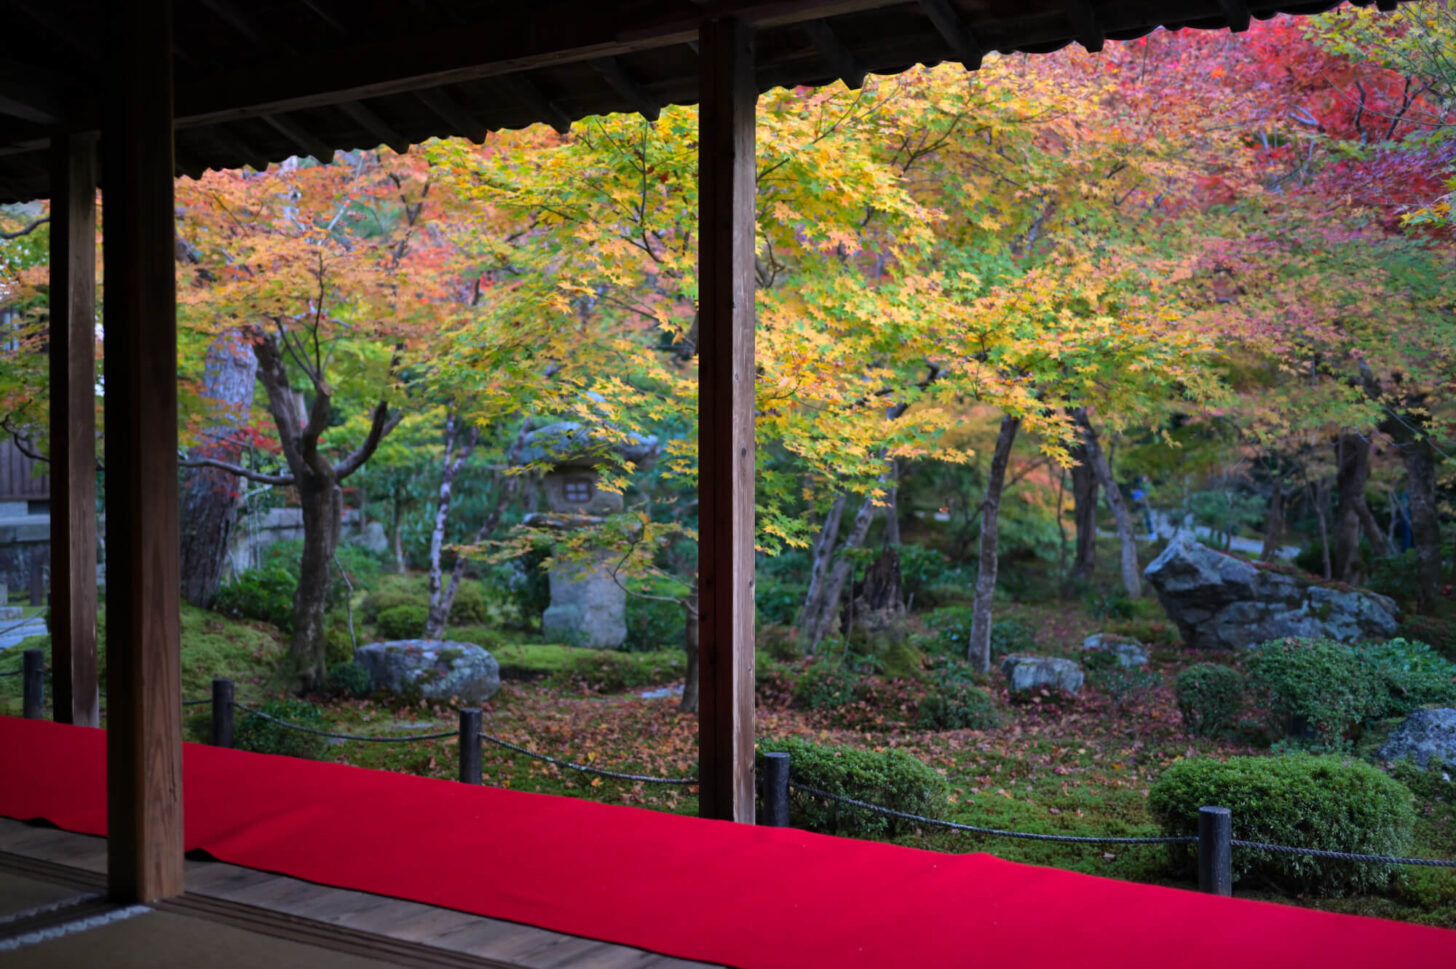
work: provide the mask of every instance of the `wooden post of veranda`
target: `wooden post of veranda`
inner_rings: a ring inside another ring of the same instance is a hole
[[[105,5],[107,36],[102,135],[105,266],[107,603],[109,888],[118,901],[147,902],[183,891],[182,745],[179,634],[179,559],[171,25],[171,0],[115,0]]]
[[[94,399],[95,388],[96,156],[96,135],[60,133],[52,137],[50,170],[51,210],[49,367],[51,392],[50,427],[51,452],[50,480],[51,616],[54,720],[88,726],[99,726],[98,668],[96,628],[96,465]]]
[[[705,21],[700,38],[699,416],[700,750],[700,815],[752,824],[754,817],[754,415],[755,89],[751,32],[746,25],[733,19]]]

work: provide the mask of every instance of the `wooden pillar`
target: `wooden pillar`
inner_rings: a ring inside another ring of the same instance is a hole
[[[98,669],[96,627],[96,457],[94,403],[95,384],[96,140],[94,133],[53,135],[50,170],[52,227],[50,257],[50,480],[51,614],[54,717],[57,721],[89,726],[99,726]]]
[[[735,20],[712,20],[703,24],[700,40],[699,415],[700,751],[700,815],[752,824],[754,818],[754,514],[755,146],[756,94],[751,33],[747,26]]]
[[[105,274],[107,602],[109,887],[117,900],[145,902],[183,891],[183,858],[179,620],[179,560],[171,26],[171,0],[116,0],[105,5],[107,48],[102,134]]]

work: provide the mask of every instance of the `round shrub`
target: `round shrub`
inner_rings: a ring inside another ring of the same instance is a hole
[[[380,636],[388,640],[398,640],[416,638],[422,636],[428,616],[428,608],[420,605],[398,605],[384,610],[378,615],[377,628]]]
[[[358,617],[366,622],[378,622],[381,615],[388,610],[402,606],[428,607],[428,597],[423,591],[394,584],[390,584],[369,593],[363,600],[359,608]]]
[[[1228,666],[1204,663],[1185,668],[1175,679],[1175,691],[1177,704],[1185,725],[1195,734],[1208,735],[1221,731],[1234,723],[1242,705],[1244,679],[1238,671]]]
[[[947,782],[935,770],[905,752],[893,749],[877,752],[847,747],[822,746],[795,738],[779,740],[765,739],[758,744],[759,770],[765,753],[782,752],[790,754],[790,775],[792,781],[892,809],[932,817],[942,817],[948,794]],[[793,789],[790,795],[790,822],[796,827],[829,833],[868,838],[891,837],[909,828],[909,822],[846,805],[838,805]]]
[[[991,697],[974,683],[969,669],[958,662],[946,662],[937,665],[929,674],[927,695],[917,704],[916,725],[927,729],[942,730],[966,729],[979,730],[992,729],[999,724],[999,713]]]
[[[330,747],[325,738],[291,729],[248,712],[240,712],[235,728],[234,741],[237,748],[251,751],[318,760],[326,759]],[[289,699],[264,702],[260,707],[261,712],[276,719],[317,730],[328,729],[320,708],[304,701]]]
[[[343,696],[357,698],[369,695],[371,691],[371,679],[368,671],[360,663],[352,662],[340,663],[328,667],[326,677],[327,685],[331,693]]]
[[[324,633],[326,650],[325,655],[326,664],[330,666],[353,662],[355,646],[354,636],[350,633],[347,616],[340,613],[329,613],[326,617]]]
[[[1401,856],[1410,852],[1414,820],[1409,789],[1368,764],[1336,757],[1296,754],[1279,757],[1237,757],[1224,761],[1205,758],[1182,761],[1171,765],[1152,789],[1148,804],[1153,815],[1169,836],[1195,835],[1201,806],[1224,806],[1232,811],[1232,832],[1235,839],[1323,850]],[[1398,871],[1398,866],[1349,862],[1246,848],[1232,850],[1234,881],[1271,883],[1291,891],[1333,895],[1384,888]],[[1192,846],[1175,846],[1175,862],[1187,873],[1196,859]]]
[[[628,595],[625,609],[626,637],[621,648],[629,652],[652,652],[682,648],[685,641],[686,615],[684,606],[678,601],[665,601]],[[673,579],[660,579],[644,584],[642,591],[649,595],[686,599],[689,590],[687,584]]]
[[[228,616],[268,622],[286,631],[291,631],[293,602],[298,582],[296,568],[291,570],[280,561],[259,569],[242,571],[219,587],[213,607],[218,612]]]
[[[486,623],[488,616],[488,609],[486,599],[480,583],[472,581],[462,581],[458,588],[449,615],[450,623],[462,625],[474,625]]]
[[[845,669],[836,661],[824,661],[815,664],[801,674],[795,681],[791,689],[791,697],[794,706],[801,709],[827,709],[842,706],[854,700],[859,677],[853,672]]]
[[[1379,715],[1387,701],[1387,693],[1350,646],[1328,639],[1288,639],[1274,640],[1252,650],[1247,665],[1251,685],[1268,694],[1270,712],[1286,720],[1285,730],[1296,736],[1305,735],[1325,746],[1341,746],[1357,723]]]

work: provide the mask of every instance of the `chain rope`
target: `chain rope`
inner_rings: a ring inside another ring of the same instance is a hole
[[[696,778],[669,778],[618,772],[567,761],[536,752],[497,737],[482,733],[478,736],[482,740],[538,760],[561,767],[586,773],[617,779],[671,785],[691,785],[699,783]]]
[[[885,807],[795,782],[790,782],[789,788],[831,801],[905,820],[960,831],[979,834],[1039,841],[1098,844],[1187,844],[1196,842],[1198,838],[1190,836],[1155,837],[1115,837],[1060,835],[1013,831],[965,824],[926,817]]]
[[[1235,839],[1231,839],[1230,844],[1235,847],[1263,850],[1286,854],[1308,855],[1315,857],[1349,861],[1451,868],[1456,868],[1456,860],[1409,858],[1353,853],[1322,849],[1304,848]]]
[[[404,736],[369,736],[349,734],[320,730],[289,722],[270,715],[258,709],[234,702],[235,707],[264,720],[297,731],[327,738],[348,741],[382,743],[400,743],[444,739],[458,736],[458,731]]]

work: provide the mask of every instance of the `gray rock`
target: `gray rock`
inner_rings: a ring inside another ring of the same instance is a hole
[[[1169,618],[1178,625],[1185,643],[1193,647],[1227,649],[1255,645],[1283,637],[1325,637],[1345,642],[1394,636],[1399,612],[1393,600],[1371,592],[1324,587],[1310,579],[1268,570],[1179,537],[1144,570]]]
[[[626,639],[626,593],[610,573],[616,559],[609,554],[588,562],[572,565],[561,563],[549,571],[550,606],[543,613],[541,623],[543,638],[573,645],[596,649],[614,649]]]
[[[395,694],[441,700],[457,697],[463,702],[476,703],[490,699],[500,688],[499,662],[488,651],[474,644],[435,640],[413,639],[366,644],[355,651],[355,660],[369,672],[372,688]]]
[[[1409,715],[1392,733],[1387,741],[1378,751],[1378,757],[1388,762],[1409,758],[1425,769],[1434,760],[1448,767],[1456,767],[1456,708],[1420,709]]]
[[[0,621],[10,621],[21,620],[23,613],[23,607],[17,606],[0,606]]]
[[[389,551],[390,545],[388,537],[382,523],[370,521],[366,524],[363,533],[354,536],[351,540],[356,545],[376,554]]]
[[[1067,659],[1026,656],[1007,656],[1002,661],[999,668],[1007,678],[1009,688],[1013,693],[1039,689],[1061,690],[1074,696],[1083,684],[1084,678],[1081,666],[1075,662]]]
[[[1109,652],[1116,656],[1119,665],[1125,667],[1145,666],[1150,658],[1146,647],[1135,640],[1114,634],[1100,633],[1085,638],[1081,649],[1092,651]]]

